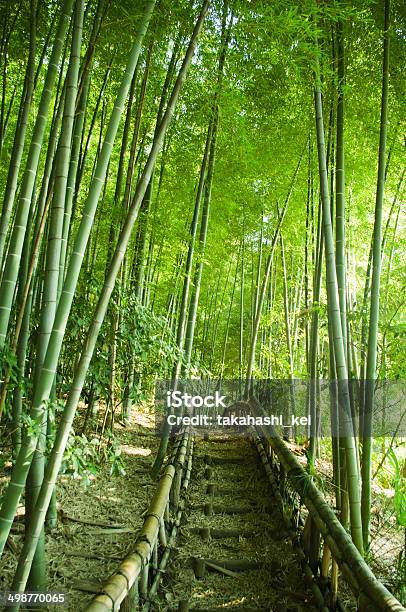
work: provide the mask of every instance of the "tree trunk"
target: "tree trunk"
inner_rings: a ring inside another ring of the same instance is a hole
[[[363,549],[360,497],[359,469],[354,438],[348,384],[348,374],[342,332],[334,248],[334,243],[331,219],[330,202],[326,161],[322,99],[319,73],[316,71],[315,97],[316,123],[320,185],[322,207],[326,265],[328,308],[328,314],[332,327],[336,368],[339,389],[340,417],[343,416],[347,474],[351,523],[351,532],[354,543],[361,553]]]
[[[378,169],[374,229],[372,243],[372,262],[371,295],[367,353],[365,401],[363,419],[362,444],[362,523],[363,539],[365,550],[369,549],[371,511],[372,446],[372,420],[374,404],[379,314],[380,292],[380,282],[382,258],[381,250],[382,234],[382,219],[384,196],[386,151],[388,104],[389,72],[389,52],[390,0],[385,0],[384,46],[382,80],[382,89]]]

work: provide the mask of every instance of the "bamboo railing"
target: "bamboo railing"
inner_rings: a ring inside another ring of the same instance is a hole
[[[93,612],[103,612],[120,609],[124,610],[148,609],[150,601],[155,595],[163,572],[169,558],[171,548],[174,542],[184,508],[184,501],[181,494],[188,488],[192,466],[193,452],[193,438],[188,432],[184,432],[175,445],[171,460],[164,470],[146,515],[144,522],[132,551],[121,563],[116,571],[103,586],[100,594],[96,595],[86,610]],[[167,528],[171,524],[171,530],[168,538]],[[173,517],[172,522],[169,521],[171,513]]]
[[[279,490],[284,488],[287,480],[292,489],[296,492],[308,511],[308,519],[305,528],[308,532],[303,548],[315,578],[319,578],[319,583],[335,582],[335,562],[340,569],[357,602],[358,610],[362,612],[405,612],[405,608],[376,577],[353,543],[350,536],[339,521],[334,512],[316,486],[311,478],[285,444],[274,428],[261,426],[256,428],[253,437],[259,451],[269,464],[269,471],[274,479],[275,472],[280,474]],[[255,400],[251,400],[256,414],[265,414],[261,406]],[[330,556],[333,560],[332,567],[333,576],[328,574]],[[299,509],[296,508],[296,525],[293,520],[290,527],[296,527]]]

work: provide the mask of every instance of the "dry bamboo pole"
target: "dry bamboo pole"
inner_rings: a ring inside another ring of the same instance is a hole
[[[183,467],[185,463],[187,453],[189,446],[189,442],[190,438],[188,436],[184,436],[181,442],[178,455],[175,460],[173,464],[175,465],[176,471],[174,478],[173,484],[171,488],[170,496],[170,500],[175,510],[176,510],[179,504],[180,500],[181,488],[183,472]]]
[[[400,603],[375,576],[353,543],[350,536],[340,523],[335,514],[315,485],[312,480],[272,427],[259,427],[258,429],[261,435],[275,452],[292,486],[302,499],[330,550],[332,555],[343,573],[351,589],[357,597],[361,597],[363,602],[368,600],[372,610],[386,612],[404,612],[405,608]],[[262,408],[255,400],[250,400],[258,414],[264,415]]]
[[[166,549],[167,543],[167,539],[165,522],[164,518],[162,518],[160,523],[159,532],[159,539],[161,546],[165,547]]]
[[[139,585],[139,592],[141,600],[141,601],[145,601],[147,599],[148,595],[148,591],[149,571],[149,563],[145,563],[147,564],[142,568],[140,576]]]
[[[177,471],[182,471],[186,461],[193,449],[193,444],[187,429],[175,443],[170,463],[166,466],[150,505],[143,524],[133,549],[122,562],[116,571],[103,586],[102,592],[95,597],[86,610],[93,612],[105,612],[109,610],[118,610],[128,595],[132,598],[132,589],[137,582],[140,599],[147,604],[149,595],[148,584],[148,571],[150,560],[162,529],[162,523],[166,516],[171,491]],[[186,480],[190,481],[191,466],[188,461],[182,489]],[[170,544],[166,548],[170,550]]]
[[[323,595],[317,583],[315,582],[313,574],[303,550],[299,542],[298,535],[292,524],[291,520],[283,513],[284,503],[279,488],[274,476],[272,468],[272,458],[268,457],[261,440],[257,433],[253,432],[254,441],[262,463],[271,486],[272,491],[282,512],[282,517],[292,541],[292,543],[298,553],[302,563],[306,581],[309,585],[312,591],[319,609],[323,612],[328,612],[328,608],[325,604]]]
[[[148,595],[148,599],[143,608],[143,612],[147,612],[150,608],[153,598],[156,594],[161,580],[162,574],[165,570],[174,544],[176,540],[177,534],[185,507],[185,502],[182,498],[179,503],[179,507],[169,539],[164,551],[157,571],[154,579],[151,585]],[[188,460],[185,475],[182,482],[182,493],[185,493],[189,485],[191,475],[193,460],[193,450],[194,442],[193,438],[190,438],[188,456]]]

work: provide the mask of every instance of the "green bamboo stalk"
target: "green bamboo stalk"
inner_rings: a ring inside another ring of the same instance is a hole
[[[265,376],[271,381],[273,377],[273,370],[272,359],[273,349],[272,351],[273,343],[273,322],[272,318],[273,308],[276,292],[277,279],[277,275],[272,273],[274,269],[275,263],[275,252],[274,257],[271,265],[270,276],[270,280],[267,299],[267,310],[269,318],[268,335],[267,343],[268,351],[268,357],[266,365],[266,371]]]
[[[243,215],[243,222],[241,244],[241,272],[239,304],[239,395],[241,398],[242,394],[244,360],[244,298],[245,276],[245,215]]]
[[[203,166],[207,166],[207,174],[205,178],[205,187],[199,240],[200,246],[196,265],[185,335],[185,361],[188,366],[190,365],[192,351],[195,332],[197,313],[200,295],[200,291],[204,262],[204,256],[206,244],[214,169],[219,118],[218,99],[220,94],[223,77],[226,54],[230,39],[234,16],[232,14],[227,27],[227,13],[228,9],[227,2],[224,2],[222,19],[221,40],[219,55],[216,87],[214,96],[213,113],[208,130],[206,142],[206,150],[203,159],[201,171],[204,174]],[[209,150],[208,158],[206,154]]]
[[[89,73],[87,73],[79,97],[74,124],[72,138],[72,144],[68,175],[66,189],[62,238],[59,263],[59,284],[58,291],[61,292],[64,278],[67,250],[67,244],[71,220],[76,177],[77,176],[81,136],[84,125],[84,121],[90,82]]]
[[[26,131],[31,104],[34,86],[35,64],[36,36],[36,8],[37,0],[30,0],[30,36],[29,51],[21,103],[10,162],[6,185],[0,222],[0,271],[2,264],[7,232],[16,192],[19,172],[24,146]]]
[[[214,370],[214,363],[216,342],[218,341],[218,333],[220,318],[223,312],[225,297],[227,292],[232,263],[232,257],[230,259],[225,280],[224,282],[222,278],[222,266],[218,270],[218,277],[216,285],[215,294],[214,312],[210,322],[213,320],[214,324],[212,325],[213,329],[211,336],[210,350],[209,371]],[[218,303],[218,298],[220,294],[219,289],[221,285],[223,288],[220,300]]]
[[[68,319],[77,283],[88,240],[93,224],[94,216],[107,169],[119,123],[122,115],[125,102],[140,51],[143,38],[147,28],[156,0],[148,0],[138,30],[110,119],[102,149],[98,161],[95,173],[83,211],[81,223],[76,237],[56,313],[54,325],[49,342],[40,379],[41,384],[37,387],[31,412],[31,417],[35,423],[41,423],[44,404],[49,397],[55,376],[57,364]],[[3,499],[3,503],[0,512],[0,555],[4,548],[33,454],[36,448],[39,432],[35,430],[25,437],[14,467],[12,477]]]
[[[281,255],[281,260],[283,276],[283,291],[284,313],[285,326],[286,342],[287,351],[288,355],[289,371],[289,376],[291,380],[293,377],[293,352],[291,331],[290,312],[288,297],[288,288],[286,266],[284,246],[284,242],[282,233],[280,232],[279,236]]]
[[[17,91],[18,87],[18,81],[16,81],[9,101],[7,110],[4,121],[3,132],[3,140],[6,138],[8,125],[9,125],[9,120],[12,113],[12,109],[13,109]],[[0,156],[1,154],[1,146],[0,148]]]
[[[222,355],[221,364],[219,375],[219,385],[223,378],[228,339],[229,335],[230,324],[231,318],[232,309],[234,301],[234,297],[237,284],[238,273],[239,265],[239,259],[237,256],[234,278],[231,295],[226,324],[225,334],[224,338]]]
[[[40,228],[43,221],[44,211],[48,210],[52,197],[52,193],[55,176],[55,157],[61,120],[63,113],[66,89],[66,79],[64,79],[63,68],[65,63],[68,46],[69,45],[65,44],[61,64],[61,68],[57,86],[51,126],[47,144],[47,149],[40,191],[35,204],[35,221],[33,233],[33,244],[38,241],[38,237],[42,238],[42,232]],[[32,252],[32,257],[35,249],[33,245]],[[40,241],[37,247],[39,250]]]
[[[24,292],[29,269],[29,254],[30,246],[29,233],[26,233],[22,255],[22,264],[20,268],[17,301],[18,306],[24,310],[21,320],[19,335],[21,329],[21,335],[19,339],[15,334],[12,348],[15,352],[18,365],[17,384],[14,388],[12,410],[12,429],[13,451],[13,458],[17,457],[21,444],[21,421],[24,379],[26,364],[26,354],[29,336],[30,301],[26,303]],[[9,377],[7,372],[1,391],[0,406],[0,414],[5,401]],[[28,222],[28,227],[32,222],[32,210]]]
[[[288,297],[288,288],[285,257],[284,242],[282,232],[280,232],[279,235],[281,255],[281,259],[283,282],[283,293],[284,311],[286,346],[288,355],[289,371],[289,394],[291,414],[295,414],[295,399],[293,383],[293,374],[294,370],[293,353],[294,349],[292,343],[292,339],[289,302]],[[292,435],[293,431],[288,429],[286,435]]]
[[[217,338],[216,333],[222,301],[223,303],[225,285],[228,281],[230,270],[230,266],[228,267],[226,279],[224,283],[222,276],[223,272],[223,265],[218,270],[217,278],[213,293],[213,298],[211,305],[210,313],[207,319],[207,324],[206,339],[208,356],[205,356],[204,362],[209,361],[209,371],[213,366],[215,345]],[[223,290],[219,301],[220,292],[219,287],[222,286]]]
[[[378,169],[375,214],[372,248],[372,269],[370,310],[367,351],[365,401],[363,420],[362,443],[362,491],[361,495],[363,540],[365,549],[368,550],[370,539],[371,500],[372,460],[372,419],[374,404],[379,318],[380,290],[380,283],[382,259],[382,223],[384,196],[386,156],[387,126],[389,89],[390,15],[390,0],[385,0],[384,35],[384,44],[382,78],[382,88]]]
[[[75,213],[77,199],[82,179],[90,143],[96,121],[99,111],[99,107],[101,102],[105,103],[106,99],[104,96],[111,70],[114,58],[114,54],[113,54],[106,69],[101,87],[94,108],[85,144],[81,143],[81,147],[78,162],[78,168],[76,174],[71,215],[73,218]],[[102,111],[102,116],[101,125],[103,125],[103,118],[106,114]],[[82,141],[84,138],[85,133],[83,129],[82,134]],[[68,232],[68,243],[70,243],[70,235]],[[96,162],[97,164],[98,158],[98,154]],[[92,177],[95,175],[92,172]]]
[[[204,195],[199,240],[199,246],[198,259],[195,270],[193,285],[185,334],[185,344],[184,348],[185,354],[185,361],[188,368],[190,365],[199,299],[205,249],[207,234],[211,193],[211,186],[214,166],[215,146],[212,148],[213,126],[212,120],[210,121],[206,138],[206,142],[205,149],[201,166],[199,188],[201,183],[204,187]],[[200,190],[198,187],[198,195]]]
[[[349,355],[347,347],[348,343],[347,334],[347,287],[345,259],[345,225],[346,221],[345,202],[345,169],[344,114],[345,61],[343,24],[340,20],[337,24],[337,70],[338,84],[337,107],[336,144],[335,186],[335,199],[336,203],[335,220],[336,260],[337,280],[344,350],[346,355],[347,363]],[[336,498],[342,524],[346,526],[348,514],[348,502],[344,451],[342,438],[338,434],[332,437],[333,469],[333,476],[336,489]],[[330,375],[332,379],[330,394],[330,418],[333,428],[338,428],[339,424],[338,387],[335,378],[335,359],[334,350],[330,350]],[[333,346],[333,332],[331,319],[328,324],[329,340],[330,346]]]
[[[34,78],[34,90],[36,89],[39,77],[44,61],[46,54],[57,19],[58,15],[58,9],[53,11],[51,22],[47,31],[40,55]]]
[[[52,96],[52,92],[58,71],[58,65],[62,54],[63,44],[69,24],[73,4],[73,0],[65,0],[61,10],[60,18],[52,52],[49,63],[34,129],[21,188],[13,229],[0,288],[0,348],[4,346],[11,313],[26,228],[38,166]]]
[[[7,85],[8,53],[8,49],[11,36],[15,28],[16,23],[22,9],[22,1],[17,7],[17,9],[11,21],[10,26],[7,32],[8,18],[11,12],[8,3],[6,6],[6,14],[3,20],[3,36],[0,48],[0,57],[3,61],[2,90],[2,95],[0,111],[0,155],[1,155],[5,134],[6,126],[5,109]]]
[[[52,123],[49,137],[41,187],[39,195],[37,199],[35,216],[36,216],[33,232],[33,243],[30,251],[25,252],[31,257],[26,277],[19,272],[19,283],[24,282],[25,286],[21,292],[18,286],[17,295],[18,303],[13,340],[11,346],[12,351],[16,352],[23,317],[29,321],[32,300],[27,301],[30,291],[32,280],[35,274],[37,263],[37,258],[40,250],[43,231],[52,193],[55,171],[54,159],[57,139],[64,103],[65,89],[62,85],[63,76],[61,71],[56,92]],[[2,415],[9,387],[9,373],[6,371],[0,394],[0,416]],[[25,248],[26,240],[30,241],[31,224],[34,213],[33,209],[34,203],[32,202],[27,220],[23,252]],[[68,45],[64,45],[64,49],[61,66],[65,64],[65,52]],[[20,360],[25,358],[20,351]],[[22,267],[26,267],[25,261]],[[18,407],[16,403],[17,412]]]
[[[189,294],[191,286],[196,237],[198,224],[200,207],[204,189],[205,177],[209,149],[208,142],[206,139],[206,147],[198,184],[190,229],[190,234],[188,248],[185,265],[185,273],[179,310],[179,317],[177,326],[176,343],[180,352],[180,357],[174,366],[172,378],[174,382],[179,378],[181,371],[182,359],[184,347],[188,310]]]
[[[119,208],[124,172],[124,166],[125,156],[128,144],[135,88],[138,74],[138,62],[132,80],[129,93],[126,116],[124,124],[119,161],[117,172],[114,199],[114,210],[118,209],[121,215],[119,222],[121,226],[127,207]],[[117,308],[113,313],[111,325],[111,336],[109,362],[110,366],[109,396],[108,403],[110,406],[110,429],[113,430],[114,417],[116,401],[115,392],[117,373],[116,359],[117,357],[117,336],[121,323],[120,305],[121,301],[121,295],[119,292]],[[107,266],[111,257],[110,251],[114,244],[115,240],[115,225],[117,222],[113,215],[110,230],[109,242],[107,251],[108,257]],[[123,273],[124,261],[120,275],[120,284],[123,288]]]
[[[104,319],[114,287],[115,281],[123,259],[139,209],[165,135],[173,115],[179,95],[193,57],[194,51],[208,8],[209,0],[205,0],[197,21],[181,68],[141,177],[138,183],[133,201],[124,224],[104,283],[87,337],[86,343],[76,368],[69,395],[57,434],[54,446],[48,463],[44,480],[20,557],[13,583],[13,589],[23,592],[34,552],[45,519],[45,515],[62,461],[64,452],[80,396],[102,323]],[[153,0],[148,2],[143,21],[151,15],[154,4]]]
[[[40,375],[55,317],[58,292],[59,262],[63,227],[65,198],[71,146],[72,132],[77,92],[84,9],[82,0],[76,0],[75,9],[70,60],[66,80],[66,88],[64,110],[60,135],[56,157],[56,165],[51,214],[49,225],[45,269],[39,327],[34,379],[34,390],[40,383]],[[26,492],[26,518],[28,525],[44,475],[48,409],[44,409],[39,437],[27,481]],[[30,590],[46,590],[45,538],[43,532],[39,539],[38,546],[34,556],[28,584]]]
[[[272,262],[273,253],[278,239],[281,228],[286,212],[290,198],[294,188],[301,163],[303,156],[302,152],[294,172],[282,210],[280,212],[271,242],[270,249],[266,263],[260,292],[258,297],[258,301],[250,342],[245,388],[245,397],[248,398],[250,393],[252,382],[252,374],[255,364],[256,345],[264,301],[270,273]],[[307,149],[307,140],[306,147]]]
[[[255,285],[254,298],[253,309],[254,317],[257,310],[259,297],[260,287],[260,281],[262,269],[263,242],[263,236],[264,214],[261,210],[261,221],[260,234],[258,242],[258,260],[256,276],[255,281]]]
[[[297,284],[296,286],[292,317],[292,331],[293,353],[293,363],[294,367],[300,367],[300,360],[302,353],[298,350],[300,349],[299,342],[299,328],[301,317],[301,305],[304,292],[304,269],[298,268]],[[306,361],[306,357],[304,355],[304,361]]]
[[[339,298],[343,339],[345,351],[347,350],[346,282],[345,253],[345,172],[344,129],[344,102],[345,68],[344,45],[343,25],[340,20],[337,25],[337,57],[338,79],[337,115],[336,138],[336,167],[335,171],[336,187],[336,222],[335,226],[336,240],[336,261],[337,279]]]
[[[53,195],[49,225],[44,282],[39,329],[39,339],[37,347],[36,370],[36,376],[35,385],[39,384],[38,378],[42,368],[55,316],[58,291],[59,266],[64,220],[66,192],[70,158],[75,107],[77,93],[83,21],[83,0],[76,0],[75,7],[75,19],[73,33],[71,55],[67,74],[65,100],[61,131],[56,156],[55,178],[53,188]]]
[[[138,224],[138,229],[136,245],[136,252],[134,264],[135,277],[134,278],[135,293],[140,302],[142,301],[142,295],[144,287],[145,275],[145,254],[147,242],[147,232],[149,215],[152,199],[154,180],[154,172],[153,172],[141,206]]]
[[[314,205],[312,198],[312,183],[313,177],[311,167],[311,143],[309,139],[309,157],[308,180],[307,190],[306,213],[305,249],[304,258],[304,304],[306,315],[309,311],[310,301],[310,281],[309,277],[310,261],[310,233],[312,229],[311,225],[312,221],[311,216],[311,209]],[[306,316],[305,325],[305,358],[307,373],[309,370],[310,340],[310,329],[308,316]]]
[[[340,414],[343,418],[343,429],[345,440],[346,461],[352,538],[359,551],[363,552],[359,473],[351,413],[348,385],[348,374],[341,325],[341,321],[335,260],[333,232],[331,220],[330,201],[325,148],[323,110],[318,60],[317,60],[315,79],[315,105],[319,171],[323,221],[323,229],[325,248],[327,292],[328,302],[328,315],[331,321],[334,343],[336,370],[339,387],[339,399],[341,410]]]
[[[145,256],[147,241],[147,232],[153,193],[154,189],[154,183],[155,171],[153,171],[141,207],[138,224],[137,245],[134,262],[134,288],[137,297],[142,303],[142,298],[145,286]],[[174,45],[162,89],[155,126],[154,135],[157,131],[160,123],[167,98],[170,86],[175,70],[178,57],[179,47],[179,38]],[[154,42],[152,40],[149,51],[149,55],[151,54]],[[148,57],[147,63],[149,66],[150,57]],[[148,73],[146,69],[146,75],[148,78]],[[162,174],[159,182],[161,183]],[[145,96],[145,89],[143,93]]]
[[[96,9],[92,24],[92,28],[88,43],[84,60],[80,67],[79,74],[79,83],[78,92],[80,96],[83,90],[86,86],[86,81],[88,80],[97,41],[99,37],[104,18],[105,18],[110,4],[110,0],[96,0]],[[92,7],[92,5],[88,2],[86,6],[84,18],[84,23],[87,23],[88,14]]]
[[[147,54],[145,66],[139,94],[136,114],[135,118],[132,138],[128,163],[123,200],[123,207],[127,210],[129,204],[131,192],[131,188],[134,171],[135,159],[135,155],[139,134],[142,114],[148,82],[150,65],[154,40],[152,41],[149,46]]]

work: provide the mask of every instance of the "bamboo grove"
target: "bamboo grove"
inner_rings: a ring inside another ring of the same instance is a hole
[[[405,287],[402,271],[404,176],[404,83],[406,11],[400,0],[315,2],[208,0],[199,2],[87,0],[2,0],[0,31],[0,188],[1,202],[0,235],[1,467],[4,471],[0,515],[0,552],[4,552],[18,507],[25,505],[25,536],[14,575],[13,590],[44,589],[48,581],[44,534],[57,526],[57,475],[72,470],[65,453],[96,433],[105,453],[114,461],[115,422],[127,423],[138,406],[152,402],[155,379],[197,376],[217,380],[240,379],[241,397],[249,397],[254,379],[309,380],[308,408],[317,421],[322,380],[336,380],[340,398],[330,405],[331,414],[360,414],[363,435],[359,438],[347,423],[345,435],[329,440],[338,515],[362,555],[370,554],[371,512],[374,508],[373,477],[386,466],[398,440],[374,438],[372,418],[376,380],[404,380],[402,315]],[[309,473],[316,474],[321,442],[312,434],[306,442]],[[399,526],[406,527],[403,483],[395,494]],[[156,455],[153,472],[157,477],[167,453],[168,430]]]

